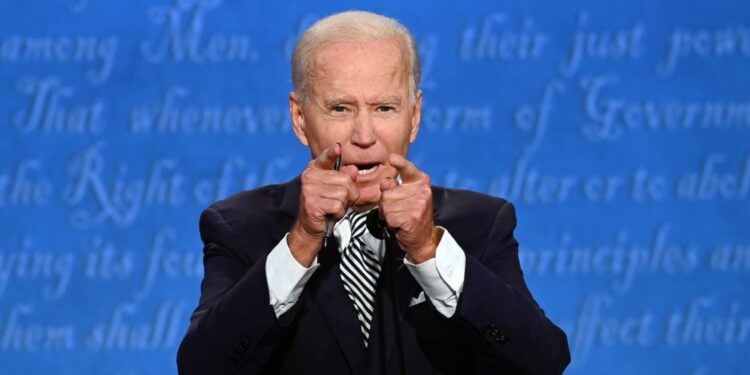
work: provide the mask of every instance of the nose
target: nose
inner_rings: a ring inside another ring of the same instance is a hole
[[[358,111],[358,113],[354,120],[353,130],[351,138],[351,143],[362,148],[366,148],[371,146],[377,142],[377,136],[375,131],[373,115],[367,111]]]

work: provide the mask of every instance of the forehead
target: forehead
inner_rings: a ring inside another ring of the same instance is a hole
[[[343,42],[332,44],[322,47],[314,53],[311,59],[309,77],[312,90],[317,93],[324,91],[355,90],[374,91],[386,89],[398,90],[407,88],[408,70],[407,56],[403,44],[397,39],[354,42]]]

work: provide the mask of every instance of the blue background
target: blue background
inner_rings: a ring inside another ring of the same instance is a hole
[[[505,197],[516,204],[521,260],[530,288],[551,319],[567,332],[572,353],[571,374],[721,374],[750,373],[750,299],[746,287],[750,278],[750,12],[747,1],[577,1],[375,2],[371,1],[261,4],[257,1],[105,1],[97,0],[11,1],[0,1],[0,242],[0,374],[175,374],[175,353],[197,300],[202,269],[197,217],[208,204],[241,190],[288,180],[300,173],[310,154],[292,135],[287,106],[290,50],[299,33],[321,16],[353,7],[380,12],[401,20],[416,35],[423,63],[424,112],[421,132],[409,155],[437,184],[465,188]]]

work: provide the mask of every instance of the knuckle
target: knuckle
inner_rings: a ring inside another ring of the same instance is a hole
[[[398,217],[400,218],[397,218],[395,225],[399,228],[403,230],[408,233],[409,232],[411,232],[411,227],[407,221],[405,221],[403,217]]]
[[[395,218],[391,216],[386,216],[385,219],[388,226],[394,228],[398,228],[397,222],[396,218]]]
[[[341,201],[337,200],[338,201],[334,201],[333,207],[335,211],[340,211],[346,209],[346,208],[345,204]]]
[[[410,222],[406,222],[401,225],[402,230],[403,230],[407,233],[411,233],[413,230],[413,226]]]
[[[349,190],[343,187],[340,187],[336,189],[335,194],[337,199],[341,201],[346,201],[349,194]]]
[[[314,173],[311,169],[307,169],[303,171],[301,175],[301,182],[304,184],[312,182],[314,177]]]
[[[432,192],[431,188],[429,184],[425,185],[423,185],[420,189],[420,193],[424,196],[428,197],[431,196],[431,192]]]
[[[414,223],[418,223],[421,222],[421,214],[418,212],[413,212],[411,216],[412,220]]]
[[[336,172],[335,177],[332,178],[332,182],[338,185],[342,185],[343,186],[347,184],[350,180],[349,176],[342,172]]]

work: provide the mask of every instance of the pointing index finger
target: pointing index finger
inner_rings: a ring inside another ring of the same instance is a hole
[[[402,182],[406,183],[415,181],[421,178],[422,172],[412,162],[400,155],[396,154],[391,154],[389,158],[390,164],[398,171],[401,178]]]
[[[317,169],[326,170],[330,170],[335,169],[338,159],[341,154],[341,147],[340,143],[337,143],[322,151],[310,164],[313,168]]]

